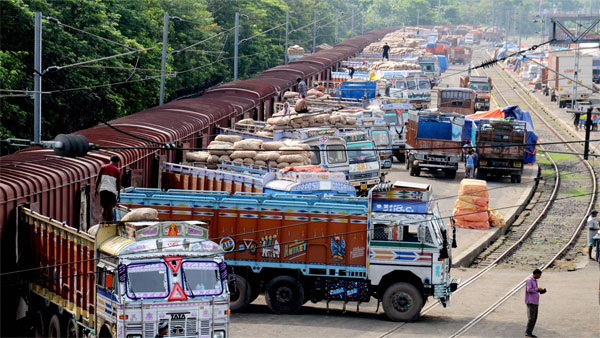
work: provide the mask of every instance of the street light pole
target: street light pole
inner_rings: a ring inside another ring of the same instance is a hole
[[[289,39],[289,11],[286,11],[286,24],[285,43],[284,63],[284,64],[288,64],[289,60],[288,49]]]
[[[160,86],[159,105],[163,105],[164,103],[165,82],[166,72],[166,60],[168,37],[168,31],[169,17],[168,13],[164,13],[163,34],[162,56],[161,61],[161,77]]]
[[[41,70],[42,64],[42,21],[41,23],[42,16],[42,12],[35,12],[35,19],[34,44],[35,42],[34,51],[34,144],[41,144],[41,125],[42,103],[42,98],[41,94],[42,86]]]
[[[235,23],[234,44],[234,81],[238,81],[238,53],[239,33],[239,12],[235,12]]]

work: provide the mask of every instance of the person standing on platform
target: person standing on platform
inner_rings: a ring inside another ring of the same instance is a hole
[[[546,289],[539,288],[537,281],[542,275],[542,271],[538,269],[535,269],[532,276],[526,281],[525,301],[527,308],[527,314],[528,320],[526,332],[525,337],[538,337],[533,334],[533,330],[535,326],[537,319],[538,315],[539,299],[539,294],[544,294],[546,291]]]
[[[387,59],[389,62],[389,52],[390,48],[388,44],[386,42],[383,47],[383,51],[382,60],[383,62],[383,59]]]
[[[290,115],[290,103],[289,103],[287,98],[284,97],[282,101],[283,105],[282,109],[283,115],[284,116]]]
[[[594,245],[594,237],[598,232],[600,229],[598,221],[596,219],[598,212],[597,210],[593,210],[587,220],[588,236],[588,255],[590,260],[593,259],[592,256],[592,249]]]
[[[109,163],[101,166],[97,177],[95,195],[97,195],[100,191],[100,202],[103,209],[102,217],[104,222],[113,222],[113,209],[120,197],[121,181],[121,172],[117,166],[121,159],[117,156],[112,156]]]
[[[306,96],[307,94],[307,86],[305,81],[300,78],[297,78],[298,86],[298,90],[301,96]]]
[[[349,76],[351,80],[352,79],[355,72],[355,71],[354,67],[350,67],[348,68],[349,72]]]

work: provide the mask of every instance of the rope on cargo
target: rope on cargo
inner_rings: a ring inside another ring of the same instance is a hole
[[[167,143],[159,142],[143,137],[136,135],[116,127],[105,121],[102,121],[103,125],[104,124],[110,128],[118,132],[129,136],[143,141],[155,144],[162,145],[162,146],[167,148],[168,149],[174,149],[176,148],[175,144],[171,143]],[[99,146],[100,149],[106,149],[106,147]]]
[[[0,274],[0,277],[22,273],[29,272],[62,266],[81,263],[99,260],[101,258],[91,258],[74,262],[70,262],[33,268],[16,270]],[[279,227],[258,230],[241,234],[233,234],[227,235],[235,237],[247,234],[284,229],[284,228],[315,223],[321,221],[308,221]],[[552,199],[555,201],[571,199],[595,194],[595,192],[590,192]],[[362,230],[349,231],[335,234],[336,236],[343,235],[350,235],[375,230],[373,229],[360,229]],[[400,225],[407,226],[421,223],[421,221],[416,221],[412,222],[406,222],[389,225],[382,224],[386,227],[389,228]],[[309,241],[326,238],[329,238],[335,235],[325,235],[321,236],[306,238],[305,241]],[[494,208],[496,210],[514,208],[522,205],[511,205],[502,207]],[[362,214],[355,214],[339,217],[337,218],[353,217],[351,216],[363,215]],[[290,241],[288,242],[281,242],[280,245],[297,243],[294,241]],[[439,219],[450,219],[454,216],[443,216]],[[476,212],[461,215],[477,214],[482,212],[480,211],[474,211]],[[263,248],[268,246],[257,246],[257,250]],[[173,248],[186,245],[182,243],[183,244],[173,246]],[[0,288],[4,287],[8,287],[10,285],[2,284]],[[238,251],[237,249],[227,253],[234,253]],[[547,202],[551,200],[541,200],[540,202]],[[147,249],[148,252],[155,250],[153,249]],[[221,238],[220,237],[209,239],[210,240]],[[144,253],[143,249],[140,253]]]

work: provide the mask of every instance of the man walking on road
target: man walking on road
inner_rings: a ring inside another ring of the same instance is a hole
[[[109,222],[113,221],[113,210],[120,195],[121,183],[121,173],[117,166],[120,161],[118,156],[112,156],[109,163],[101,166],[100,170],[97,177],[95,194],[97,195],[100,191],[100,202],[103,209],[103,213],[102,217],[104,222]]]
[[[526,332],[525,337],[538,337],[533,334],[533,330],[535,326],[538,314],[539,298],[539,294],[542,294],[546,292],[546,289],[538,288],[537,280],[542,276],[542,271],[538,269],[535,269],[532,276],[526,281],[525,301],[527,308],[527,314],[528,320]]]
[[[466,178],[474,178],[474,170],[475,162],[473,154],[473,150],[471,149],[466,157],[465,162],[465,174]]]
[[[600,230],[598,221],[596,219],[597,214],[598,216],[598,212],[597,210],[593,210],[588,218],[587,222],[588,234],[588,250],[589,260],[593,259],[592,256],[592,249],[594,245],[594,237],[598,232],[598,230]]]

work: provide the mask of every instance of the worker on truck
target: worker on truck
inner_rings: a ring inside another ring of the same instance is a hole
[[[101,166],[100,170],[97,177],[95,195],[97,196],[100,190],[100,203],[103,209],[102,218],[103,222],[108,222],[113,221],[113,209],[118,201],[121,187],[121,172],[117,166],[121,159],[117,156],[112,156],[109,163]]]

